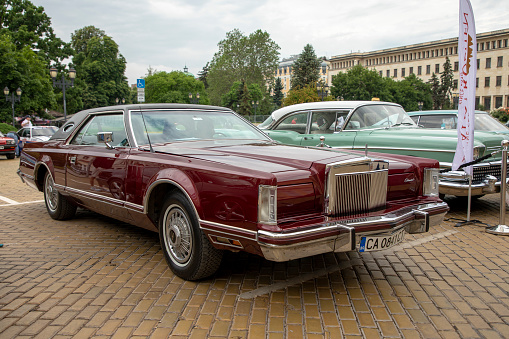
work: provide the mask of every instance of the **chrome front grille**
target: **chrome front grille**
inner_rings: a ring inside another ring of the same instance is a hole
[[[369,212],[385,206],[387,194],[388,170],[388,164],[383,162],[374,162],[364,159],[364,163],[335,165],[330,168],[327,194],[326,199],[328,203],[326,213],[332,216],[342,216],[352,214],[359,214]],[[386,167],[379,170],[381,163]]]
[[[490,163],[485,165],[481,165],[473,166],[473,174],[472,183],[479,183],[483,181],[486,176],[487,175],[491,175],[495,177],[499,180],[501,179],[501,163],[499,162],[497,163]],[[509,167],[508,169],[508,175],[509,173]]]

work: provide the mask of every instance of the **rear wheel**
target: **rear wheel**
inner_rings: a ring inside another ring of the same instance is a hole
[[[199,227],[198,220],[190,203],[182,193],[176,193],[167,198],[162,210],[159,220],[159,230],[161,246],[163,250],[165,257],[172,271],[178,276],[187,280],[196,280],[208,277],[216,272],[221,263],[223,252],[213,247],[207,238],[202,232]]]
[[[58,220],[65,220],[74,217],[77,207],[77,206],[73,204],[64,196],[59,193],[55,187],[54,180],[49,172],[45,174],[44,185],[44,194],[45,202],[48,213],[53,219]]]

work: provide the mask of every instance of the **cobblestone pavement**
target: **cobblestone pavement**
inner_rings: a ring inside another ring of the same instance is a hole
[[[178,338],[339,338],[343,337],[470,338],[509,338],[509,237],[487,234],[482,224],[454,227],[456,220],[466,218],[466,202],[454,198],[448,199],[451,209],[445,222],[423,235],[408,236],[402,245],[383,252],[367,253],[328,254],[284,263],[274,263],[252,255],[228,253],[219,271],[213,278],[199,282],[187,282],[173,275],[166,265],[156,234],[81,209],[75,219],[63,222],[52,220],[46,212],[42,194],[21,183],[16,174],[18,160],[5,160],[0,157],[0,243],[5,244],[0,250],[0,338],[49,337]],[[472,204],[472,217],[490,225],[499,224],[499,195],[482,198]]]

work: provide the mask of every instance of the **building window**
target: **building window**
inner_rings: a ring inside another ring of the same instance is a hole
[[[497,59],[497,67],[503,67],[503,56],[499,56]]]
[[[386,76],[389,77],[390,77],[390,70],[387,70],[386,72]]]
[[[480,51],[483,51],[484,49],[484,43],[481,43],[480,46]]]
[[[459,61],[455,61],[457,62],[454,62],[454,71],[458,71],[459,69]]]
[[[379,71],[380,78],[381,77],[383,77],[383,71]]]
[[[480,68],[480,59],[475,60],[477,61],[477,70],[481,69]]]
[[[485,87],[490,87],[490,77],[485,77]]]
[[[502,82],[502,76],[497,76],[496,79],[496,86],[499,87],[501,86]],[[499,107],[498,105],[497,107]]]
[[[435,64],[435,72],[437,75],[440,71],[440,65],[439,64]]]
[[[453,81],[453,89],[457,89],[458,87],[458,80],[456,79],[454,80]]]
[[[407,76],[405,74],[405,68],[402,68],[401,72],[401,76],[403,77]]]
[[[418,66],[417,71],[417,75],[422,75],[422,66]]]
[[[502,96],[498,96],[496,97],[495,98],[495,108],[498,108],[503,106],[503,98]]]
[[[486,58],[486,68],[491,68],[491,58]]]
[[[426,67],[426,74],[430,74],[431,72],[431,67],[432,66],[428,65]]]
[[[489,111],[490,109],[491,111],[491,97],[484,97],[484,109]]]
[[[409,70],[409,74],[413,74],[414,72],[413,71],[413,67],[410,67]]]
[[[476,81],[476,88],[480,87],[479,86],[479,79],[477,76]]]

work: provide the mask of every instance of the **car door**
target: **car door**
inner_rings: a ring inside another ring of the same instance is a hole
[[[324,110],[314,111],[310,113],[310,122],[308,128],[307,133],[303,135],[301,145],[308,146],[316,146],[321,145],[321,136],[325,137],[324,144],[336,148],[352,149],[357,131],[354,129],[348,129],[347,117],[349,112],[348,110],[335,110]]]
[[[129,155],[130,149],[124,123],[124,118],[122,113],[93,114],[89,119],[75,135],[68,145],[69,149],[66,162],[66,190],[72,195],[80,199],[85,206],[100,213],[123,219],[129,218],[129,214],[125,210],[125,186],[127,159]],[[113,132],[113,140],[110,146],[97,140],[98,132]]]
[[[275,126],[270,130],[264,130],[264,132],[274,139],[281,142],[286,144],[301,145],[303,140],[303,139],[307,137],[306,133],[308,124],[308,119],[309,111],[304,111],[302,112],[298,112],[292,113],[281,119],[281,121]]]

